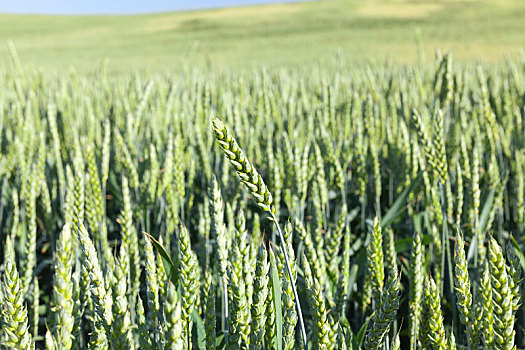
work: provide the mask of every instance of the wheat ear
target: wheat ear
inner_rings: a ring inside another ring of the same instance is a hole
[[[281,246],[285,258],[285,262],[290,280],[293,281],[293,273],[292,273],[284,237],[275,215],[275,211],[272,205],[272,196],[262,178],[251,164],[240,147],[223,122],[219,119],[215,117],[211,117],[212,128],[216,138],[225,154],[235,168],[240,179],[248,188],[256,200],[259,207],[270,214],[270,218],[274,223],[278,232]],[[307,338],[298,295],[295,283],[291,283],[294,295],[304,347],[307,349]]]

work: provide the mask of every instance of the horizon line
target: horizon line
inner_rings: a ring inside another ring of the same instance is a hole
[[[0,15],[27,16],[52,16],[56,17],[65,16],[77,16],[82,17],[97,16],[110,17],[152,15],[157,15],[173,13],[181,13],[196,12],[212,10],[217,10],[235,8],[254,7],[281,4],[290,4],[302,2],[309,2],[315,0],[257,0],[253,3],[241,4],[201,6],[187,6],[147,11],[143,11],[139,10],[127,12],[107,11],[95,12],[76,12],[64,11],[66,12],[51,11],[47,12],[43,11],[3,11],[0,7]]]

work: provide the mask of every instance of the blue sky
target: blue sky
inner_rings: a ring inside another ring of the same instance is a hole
[[[0,13],[24,13],[47,14],[130,14],[160,12],[199,9],[234,6],[249,5],[276,2],[293,2],[294,0],[210,0],[99,0],[0,0]]]

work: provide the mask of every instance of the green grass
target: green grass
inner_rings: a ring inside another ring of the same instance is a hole
[[[82,72],[95,70],[106,57],[111,71],[124,72],[132,69],[160,71],[177,69],[183,64],[202,65],[210,62],[219,67],[290,66],[317,62],[333,58],[336,50],[340,49],[344,56],[354,62],[368,60],[383,60],[387,58],[397,62],[412,62],[416,59],[415,28],[421,29],[426,59],[432,58],[436,47],[453,52],[455,58],[461,60],[482,59],[488,61],[500,61],[507,54],[512,55],[525,45],[525,1],[511,1],[373,1],[342,0],[280,4],[228,9],[128,16],[72,16],[0,15],[0,40],[11,39],[15,44],[23,64],[37,67],[47,71],[59,71],[70,66]],[[9,60],[7,45],[0,45],[0,65],[5,65]]]

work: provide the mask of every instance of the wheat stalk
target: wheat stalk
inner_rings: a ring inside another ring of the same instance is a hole
[[[262,178],[248,160],[239,146],[223,122],[216,117],[212,117],[211,120],[213,130],[216,138],[227,157],[234,166],[241,181],[246,185],[257,202],[258,206],[270,214],[271,219],[275,225],[279,235],[281,246],[284,252],[285,262],[290,280],[294,280],[290,265],[288,254],[286,250],[286,243],[274,212],[272,205],[272,196]],[[295,300],[302,336],[303,344],[307,349],[307,340],[301,308],[295,284],[292,284]]]

